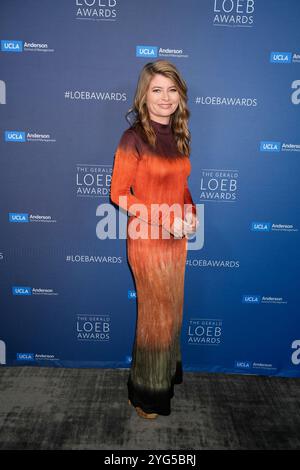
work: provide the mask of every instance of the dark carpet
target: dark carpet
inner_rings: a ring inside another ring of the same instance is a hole
[[[172,412],[170,416],[160,416],[155,420],[146,420],[139,417],[127,401],[127,369],[82,369],[35,367],[0,367],[0,450],[32,449],[39,450],[94,450],[98,449],[113,450],[128,449],[165,450],[199,450],[204,449],[253,450],[300,449],[300,379],[290,378],[184,372],[184,383],[175,386],[175,395],[172,401]]]

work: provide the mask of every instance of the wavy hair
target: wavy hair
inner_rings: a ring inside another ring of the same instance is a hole
[[[139,133],[143,135],[147,142],[154,148],[156,144],[156,135],[150,123],[150,117],[146,101],[146,95],[151,81],[155,74],[160,74],[172,80],[179,93],[179,104],[176,110],[170,117],[170,123],[179,152],[184,155],[190,156],[190,132],[188,128],[188,119],[190,115],[187,105],[188,98],[187,95],[187,87],[186,83],[175,66],[170,62],[166,60],[156,60],[158,61],[146,63],[140,73],[134,98],[133,105],[126,114],[126,119],[131,125],[131,127],[136,129]],[[133,121],[129,119],[129,115],[133,115]]]

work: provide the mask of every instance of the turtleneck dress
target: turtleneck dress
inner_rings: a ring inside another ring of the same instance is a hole
[[[187,248],[187,237],[179,238],[170,233],[170,228],[176,216],[184,219],[184,214],[188,211],[197,213],[188,185],[188,177],[191,171],[190,157],[179,153],[171,126],[151,120],[150,123],[156,134],[156,145],[154,150],[133,126],[123,132],[115,153],[110,193],[111,201],[128,212],[127,233],[127,258],[134,277],[137,300],[137,317],[131,367],[127,384],[128,390],[128,397],[133,405],[141,407],[145,412],[166,415],[171,414],[171,399],[174,395],[174,384],[182,384],[183,376],[180,342],[184,296],[184,284]],[[167,210],[174,204],[173,211]]]

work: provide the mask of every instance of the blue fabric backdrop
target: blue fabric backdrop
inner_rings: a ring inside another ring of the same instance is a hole
[[[126,241],[120,232],[115,239],[101,239],[101,221],[107,208],[114,153],[122,132],[128,127],[124,115],[131,105],[139,72],[146,62],[160,58],[171,60],[178,67],[188,84],[192,143],[190,189],[200,214],[201,224],[195,240],[190,242],[186,270],[184,316],[182,331],[182,353],[184,370],[290,376],[300,376],[299,257],[300,55],[300,4],[298,0],[186,0],[76,0],[2,0],[0,6],[1,49],[0,54],[0,117],[1,121],[0,224],[0,364],[5,365],[36,365],[74,367],[130,367],[136,319],[136,292],[126,256]],[[126,227],[126,215],[117,211],[117,226]]]

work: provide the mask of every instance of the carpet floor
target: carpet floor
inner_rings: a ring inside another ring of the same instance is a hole
[[[139,417],[132,406],[128,406],[127,393],[128,369],[83,369],[36,367],[0,367],[0,450],[32,449],[39,450],[131,450],[200,450],[204,449],[227,450],[253,450],[300,449],[300,379],[229,374],[184,372],[184,383],[175,386],[175,395],[172,401],[172,411],[170,416],[160,416],[155,420],[146,420]]]

